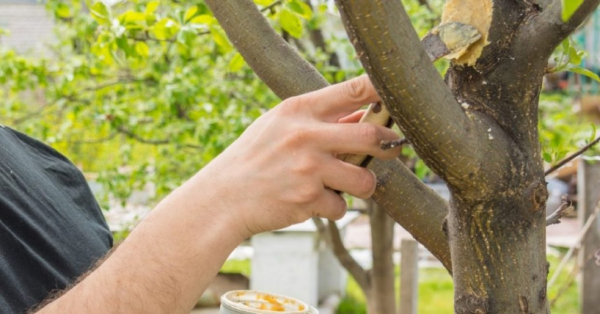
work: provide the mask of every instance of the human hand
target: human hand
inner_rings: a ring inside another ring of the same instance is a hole
[[[258,119],[225,151],[198,174],[198,180],[210,182],[211,192],[217,194],[216,198],[239,224],[246,236],[281,228],[304,221],[314,216],[328,218],[333,220],[341,218],[345,214],[346,202],[336,191],[342,191],[360,198],[370,198],[376,186],[376,176],[370,171],[344,162],[335,157],[341,154],[354,154],[369,155],[382,159],[391,159],[399,156],[400,148],[383,151],[380,146],[381,142],[399,139],[398,135],[390,129],[366,123],[356,123],[362,114],[359,110],[363,105],[381,100],[366,75],[361,77],[317,91],[288,99]]]

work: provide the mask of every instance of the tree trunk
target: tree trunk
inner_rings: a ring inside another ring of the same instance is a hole
[[[403,165],[376,161],[371,166],[378,175],[378,188],[374,197],[382,207],[453,271],[455,286],[455,313],[549,313],[546,299],[545,206],[547,195],[537,127],[538,102],[542,78],[552,51],[594,11],[600,0],[585,0],[568,21],[562,21],[562,0],[447,0],[442,22],[462,22],[477,27],[483,39],[453,61],[445,83],[429,60],[400,1],[382,0],[336,0],[348,34],[363,65],[396,123],[424,162],[447,183],[452,193],[446,228],[451,255],[449,260],[448,245],[441,230],[441,217],[448,207],[412,175],[399,177],[398,173],[408,173]],[[251,1],[229,0],[206,0],[209,6],[247,62],[276,93],[284,98],[327,86],[327,82],[274,32]],[[358,272],[360,280],[369,286],[369,277]]]
[[[371,231],[373,264],[371,272],[371,290],[368,296],[369,314],[379,314],[396,313],[395,272],[393,260],[393,247],[394,229],[395,221],[382,209],[372,201],[369,201],[369,212]]]
[[[462,22],[476,26],[483,39],[453,61],[445,83],[440,80],[432,65],[424,58],[425,53],[400,1],[366,0],[337,0],[344,24],[361,60],[393,118],[425,163],[446,181],[451,191],[451,203],[447,226],[455,288],[455,313],[549,313],[546,297],[546,279],[548,266],[545,253],[545,205],[547,194],[537,128],[537,114],[539,94],[548,59],[554,48],[573,29],[571,25],[560,26],[560,1],[546,2],[542,5],[528,1],[478,0],[447,0],[441,22]],[[583,18],[592,12],[581,11],[598,6],[598,1],[587,1],[571,21]],[[539,29],[553,29],[552,33],[540,34]],[[379,36],[372,36],[380,29]]]

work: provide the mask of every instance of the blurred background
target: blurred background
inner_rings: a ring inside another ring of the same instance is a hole
[[[253,120],[280,101],[256,76],[235,50],[203,1],[108,0],[101,2],[71,0],[0,0],[0,123],[46,142],[70,158],[84,173],[103,209],[117,241],[122,241],[139,220],[163,197],[208,163],[236,139]],[[383,295],[373,295],[369,288],[358,284],[339,261],[343,254],[334,253],[332,241],[326,241],[312,222],[250,238],[234,252],[211,287],[199,302],[197,313],[214,313],[221,294],[229,290],[250,288],[286,294],[320,307],[322,313],[367,313],[368,302],[397,302],[402,281],[417,313],[453,313],[453,290],[451,277],[432,255],[412,242],[410,235],[387,217],[373,203],[349,199],[351,210],[339,224],[342,247],[363,273],[394,278],[395,286]],[[600,90],[597,76],[600,71],[600,12],[596,12],[573,36],[559,47],[550,63],[540,106],[540,131],[545,163],[551,166],[596,138],[596,126],[600,119]],[[363,73],[332,0],[255,0],[261,11],[277,31],[333,84]],[[578,286],[576,258],[565,254],[576,245],[582,222],[576,221],[577,210],[570,219],[548,229],[548,258],[557,281],[548,288],[553,313],[579,313],[581,292]],[[583,167],[576,161],[561,169],[549,182],[550,195],[548,214],[552,213],[564,199],[576,206],[579,200],[577,178]],[[423,36],[440,22],[443,0],[402,0],[419,35]],[[409,168],[444,197],[448,195],[446,187],[418,158],[409,146],[403,152]],[[373,257],[392,261],[391,265],[374,266]],[[448,62],[442,59],[435,64],[443,76]],[[592,160],[595,150],[585,153]],[[562,259],[565,267],[555,270]]]

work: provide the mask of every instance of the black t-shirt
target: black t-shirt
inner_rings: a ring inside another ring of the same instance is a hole
[[[0,314],[24,313],[38,304],[54,290],[63,289],[88,270],[112,248],[112,238],[100,209],[81,172],[63,156],[53,149],[23,134],[0,125]]]

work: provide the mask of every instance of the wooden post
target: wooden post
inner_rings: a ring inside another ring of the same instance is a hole
[[[600,300],[599,296],[600,286],[600,267],[596,265],[594,255],[600,248],[600,219],[596,218],[590,229],[582,241],[582,247],[579,252],[578,258],[579,264],[582,268],[579,278],[580,297],[582,308],[582,313],[598,313],[600,306]],[[582,227],[596,208],[600,194],[600,161],[595,161],[581,160],[578,173],[578,193],[579,197],[578,218],[581,227]]]
[[[418,242],[411,238],[404,238],[401,242],[400,282],[400,295],[399,314],[417,314],[418,286]]]

